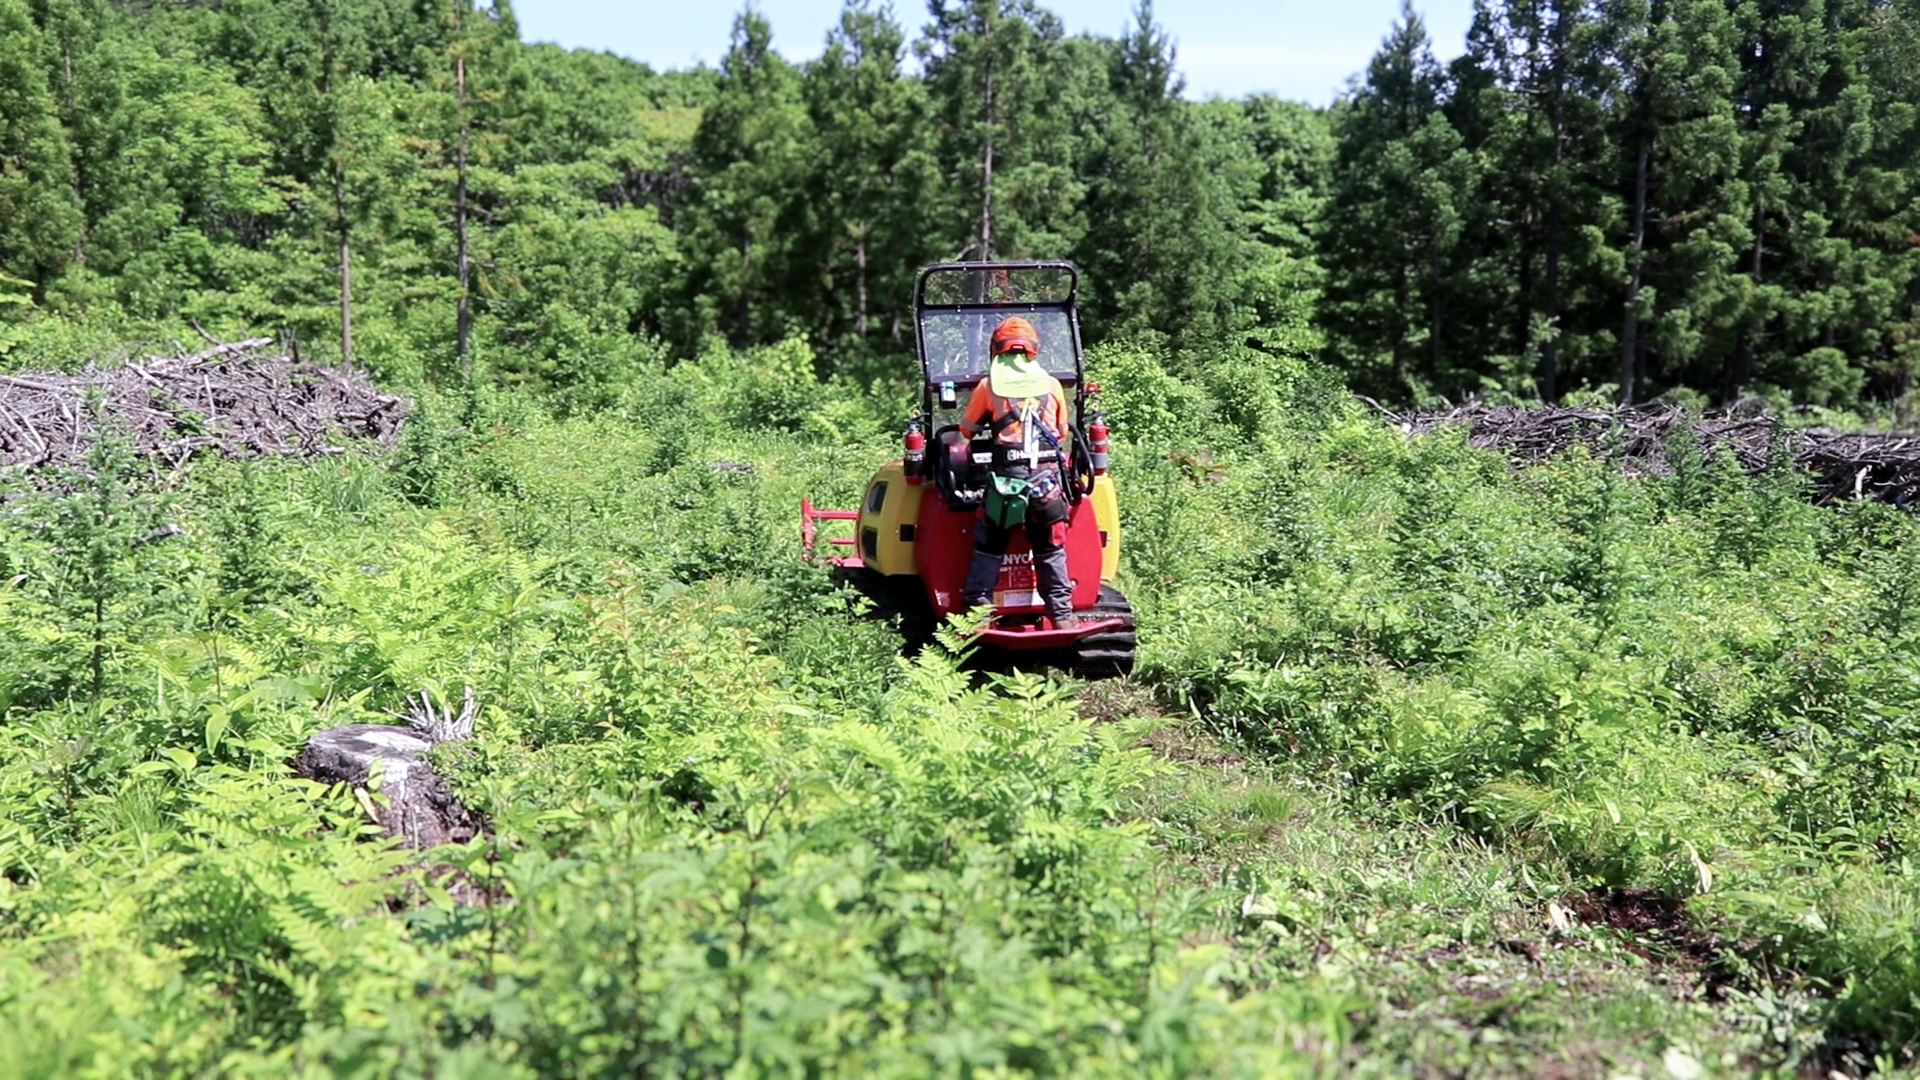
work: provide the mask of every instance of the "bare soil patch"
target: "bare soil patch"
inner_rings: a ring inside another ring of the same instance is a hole
[[[1569,897],[1564,904],[1570,913],[1584,924],[1609,928],[1620,933],[1623,945],[1658,970],[1685,976],[1712,1000],[1722,1000],[1725,990],[1736,981],[1736,974],[1729,963],[1728,944],[1721,937],[1700,927],[1687,913],[1682,902],[1647,888],[1597,889]]]

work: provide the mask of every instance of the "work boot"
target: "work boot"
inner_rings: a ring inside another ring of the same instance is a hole
[[[1065,614],[1050,617],[1055,629],[1060,630],[1077,630],[1081,622],[1081,617],[1074,613],[1070,612]]]
[[[1035,571],[1042,600],[1056,625],[1060,625],[1063,618],[1072,618],[1073,606],[1073,591],[1064,548],[1049,547],[1035,550]]]
[[[993,588],[999,577],[1001,568],[1001,556],[977,550],[973,554],[963,591],[967,607],[971,609],[991,602]]]

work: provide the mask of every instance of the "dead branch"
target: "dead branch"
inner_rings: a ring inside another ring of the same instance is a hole
[[[339,453],[345,440],[362,439],[385,445],[393,443],[410,407],[406,400],[379,392],[363,375],[304,364],[271,348],[271,338],[216,343],[196,353],[133,360],[115,367],[90,367],[74,376],[40,371],[0,377],[0,466],[79,466],[94,438],[95,417],[85,403],[97,393],[107,421],[126,434],[139,454],[175,465],[195,453],[210,452],[229,457],[272,455],[306,456]]]
[[[1464,427],[1470,446],[1500,450],[1520,465],[1539,464],[1579,446],[1641,474],[1673,475],[1673,454],[1690,443],[1703,462],[1724,461],[1751,475],[1790,465],[1806,475],[1816,502],[1870,498],[1902,506],[1920,502],[1920,437],[1886,432],[1840,432],[1822,428],[1788,429],[1776,416],[1699,415],[1674,406],[1595,409],[1554,406],[1520,407],[1469,402],[1451,409],[1395,416],[1396,425],[1410,434],[1431,434],[1444,428]]]

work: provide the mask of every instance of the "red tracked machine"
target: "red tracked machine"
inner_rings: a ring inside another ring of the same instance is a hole
[[[1075,306],[1078,270],[1065,261],[936,264],[921,271],[916,288],[916,333],[923,380],[922,410],[903,433],[903,456],[883,466],[871,480],[859,510],[821,510],[802,500],[802,546],[808,559],[838,567],[886,612],[898,612],[910,641],[924,641],[939,620],[964,608],[963,587],[974,547],[973,532],[985,491],[992,448],[986,440],[965,440],[957,426],[971,392],[988,372],[992,331],[1004,318],[1020,314],[1040,333],[1040,363],[1062,383],[1071,407],[1073,430],[1065,464],[1071,504],[1065,549],[1078,625],[1057,629],[1045,614],[1024,529],[1015,529],[994,592],[994,615],[978,635],[984,654],[1014,666],[1059,666],[1085,677],[1123,676],[1133,670],[1136,622],[1126,601],[1110,583],[1118,569],[1121,534],[1115,494],[1108,468],[1107,427],[1095,409],[1097,388],[1086,381]],[[851,522],[853,535],[822,536],[824,523]]]

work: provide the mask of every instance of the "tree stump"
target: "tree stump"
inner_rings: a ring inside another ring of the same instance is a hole
[[[435,773],[426,755],[438,743],[462,740],[470,736],[477,706],[469,688],[461,714],[436,713],[426,693],[407,718],[408,725],[348,724],[314,734],[293,764],[297,775],[325,784],[349,784],[359,792],[379,795],[379,800],[362,798],[377,822],[409,848],[421,849],[470,840],[482,831],[478,817],[452,794],[442,777]]]

